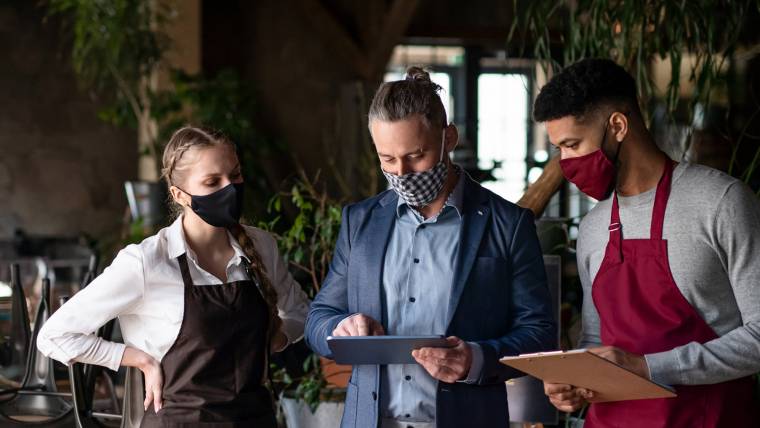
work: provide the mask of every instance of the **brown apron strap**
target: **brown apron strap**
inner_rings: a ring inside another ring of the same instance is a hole
[[[177,258],[179,265],[184,284],[187,289],[193,287],[192,277],[189,271],[186,254],[184,253]]]

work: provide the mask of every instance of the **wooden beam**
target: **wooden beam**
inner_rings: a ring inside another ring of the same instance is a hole
[[[530,185],[524,194],[517,203],[518,206],[529,209],[534,213],[535,218],[539,218],[543,213],[552,197],[558,190],[564,181],[564,177],[559,162],[560,156],[554,156],[547,164],[537,181]]]
[[[347,31],[324,6],[319,0],[301,0],[297,2],[301,7],[304,13],[306,20],[311,23],[313,28],[326,43],[328,49],[332,50],[331,54],[343,56],[352,67],[358,75],[365,79],[370,79],[370,66],[367,55],[360,49]]]
[[[369,64],[372,77],[376,80],[381,78],[385,70],[387,63],[391,56],[393,49],[401,39],[406,31],[419,4],[419,0],[395,0],[392,5],[389,11],[384,18],[380,36],[375,44],[371,47]]]

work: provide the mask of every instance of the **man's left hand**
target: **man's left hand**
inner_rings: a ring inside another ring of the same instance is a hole
[[[650,379],[649,369],[645,357],[640,355],[629,353],[619,348],[608,346],[589,349],[589,351],[597,355],[613,362],[647,379]]]
[[[452,383],[466,378],[472,363],[472,351],[469,344],[456,337],[449,337],[445,340],[454,347],[448,348],[435,348],[427,347],[412,351],[412,355],[419,364],[423,366],[428,373],[434,378],[447,383]]]

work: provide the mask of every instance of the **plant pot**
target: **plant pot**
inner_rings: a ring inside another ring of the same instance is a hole
[[[341,365],[337,364],[332,360],[322,357],[320,357],[320,362],[323,375],[329,386],[341,388],[347,388],[349,379],[352,372],[352,366],[348,365]]]
[[[313,414],[307,404],[299,400],[282,396],[280,400],[280,405],[285,418],[287,428],[312,428],[335,427],[340,426],[344,405],[343,401],[327,401],[321,402]]]

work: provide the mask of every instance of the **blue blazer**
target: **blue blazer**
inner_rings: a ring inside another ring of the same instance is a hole
[[[556,345],[556,330],[542,256],[537,237],[532,213],[501,198],[467,177],[460,242],[448,310],[448,334],[479,344],[483,350],[484,364],[476,384],[438,382],[436,405],[436,421],[439,428],[471,426],[484,427],[505,427],[509,423],[505,381],[523,374],[500,363],[499,357],[549,350]],[[398,196],[392,191],[386,191],[374,197],[344,208],[340,230],[329,272],[311,307],[304,330],[307,343],[317,354],[330,358],[331,354],[326,341],[339,322],[349,314],[362,313],[382,322],[382,273],[386,248],[394,224]],[[380,365],[360,365],[354,366],[348,388],[341,427],[352,428],[378,427],[379,421]]]

